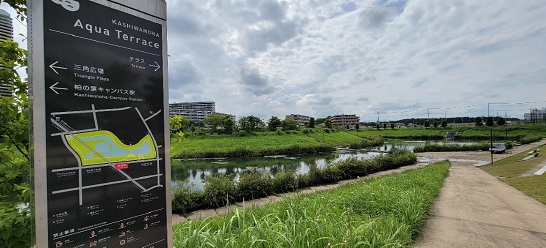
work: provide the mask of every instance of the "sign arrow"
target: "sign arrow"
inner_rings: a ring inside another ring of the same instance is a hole
[[[56,61],[50,65],[49,66],[56,74],[60,74],[54,69],[58,69],[67,70],[67,68],[58,66],[54,66],[59,62],[57,61]]]
[[[60,94],[55,90],[69,90],[66,88],[54,87],[58,84],[60,83],[58,82],[56,82],[56,83],[50,86],[49,88],[54,92],[57,94]]]
[[[153,71],[157,71],[160,67],[160,65],[155,61],[154,60],[155,66],[154,64],[150,64],[149,66],[157,68]]]

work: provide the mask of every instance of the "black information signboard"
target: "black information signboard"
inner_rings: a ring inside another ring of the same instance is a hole
[[[47,238],[49,247],[168,247],[168,240],[167,189],[166,184],[171,183],[165,172],[165,124],[163,62],[163,25],[94,2],[82,0],[74,1],[44,0],[43,5],[43,27],[45,86],[45,115],[47,199]]]

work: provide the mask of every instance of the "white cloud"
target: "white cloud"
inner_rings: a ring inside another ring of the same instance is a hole
[[[442,108],[445,115],[485,115],[487,102],[543,102],[546,89],[546,64],[543,57],[546,52],[546,24],[543,20],[546,12],[546,2],[527,0],[520,1],[516,4],[510,0],[483,1],[463,0],[376,0],[349,1],[345,0],[286,0],[233,0],[229,1],[209,0],[167,0],[168,24],[170,97],[172,101],[212,100],[216,102],[218,111],[240,116],[253,114],[265,118],[293,113],[312,115],[316,117],[342,113],[360,115],[363,120],[376,120],[378,110],[382,118],[393,119],[426,116],[425,108]],[[501,107],[511,116],[521,115],[525,109],[519,104]]]

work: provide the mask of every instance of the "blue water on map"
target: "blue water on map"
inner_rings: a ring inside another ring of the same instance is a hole
[[[103,156],[109,157],[112,156],[125,156],[129,154],[142,155],[146,155],[151,154],[149,141],[145,141],[143,145],[133,150],[124,150],[119,147],[112,141],[110,137],[106,136],[99,136],[95,137],[91,137],[81,138],[84,142],[97,141],[102,142],[94,145],[94,150],[103,154]],[[86,155],[87,158],[92,158],[94,154],[92,153]]]

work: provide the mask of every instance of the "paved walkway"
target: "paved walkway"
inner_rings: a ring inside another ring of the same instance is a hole
[[[420,155],[429,158],[449,158],[452,162],[449,175],[446,179],[423,230],[415,245],[417,247],[546,247],[546,206],[476,167],[477,163],[490,160],[490,154],[486,152],[457,152],[453,153],[424,153]],[[515,148],[511,151],[515,154],[546,143],[546,139],[542,141]],[[506,157],[513,154],[494,155],[494,161]]]

